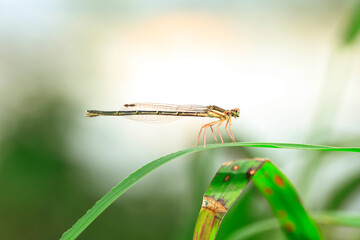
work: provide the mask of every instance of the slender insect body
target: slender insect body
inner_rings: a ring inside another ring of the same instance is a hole
[[[130,104],[124,104],[122,108],[118,111],[109,111],[89,110],[85,113],[87,117],[105,116],[123,116],[135,120],[155,122],[159,119],[166,120],[174,120],[181,116],[198,117],[218,118],[219,120],[203,125],[200,129],[195,145],[195,147],[197,146],[202,130],[204,130],[204,147],[206,147],[206,130],[209,126],[210,128],[216,143],[217,139],[213,130],[212,126],[216,124],[218,134],[223,144],[223,139],[219,127],[226,121],[225,128],[234,143],[236,141],[231,129],[231,119],[232,117],[236,118],[240,116],[240,108],[235,108],[230,110],[226,110],[215,105],[204,106],[198,105],[180,105],[170,104],[148,103],[132,103]]]

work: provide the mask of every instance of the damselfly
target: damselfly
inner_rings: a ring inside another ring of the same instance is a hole
[[[218,118],[218,120],[206,124],[201,127],[195,144],[195,148],[197,145],[203,129],[204,131],[204,149],[206,146],[206,130],[209,126],[216,143],[217,141],[214,131],[212,127],[217,124],[217,130],[222,143],[224,142],[219,128],[226,121],[225,128],[232,141],[235,142],[235,138],[231,128],[231,119],[232,117],[236,118],[240,116],[240,109],[236,108],[229,110],[224,109],[214,105],[205,106],[197,105],[179,105],[169,104],[147,103],[134,103],[130,104],[126,104],[118,111],[108,111],[90,110],[86,111],[86,117],[107,116],[124,116],[133,120],[150,121],[157,121],[158,119],[167,120],[184,116],[197,117],[201,117]]]

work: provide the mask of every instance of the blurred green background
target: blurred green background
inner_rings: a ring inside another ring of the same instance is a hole
[[[193,145],[200,127],[207,119],[189,119],[168,123],[151,125],[119,118],[84,118],[86,109],[115,110],[124,103],[139,102],[157,102],[181,104],[215,104],[225,108],[240,107],[242,116],[233,123],[233,130],[238,141],[283,142],[353,146],[360,146],[360,47],[358,33],[360,26],[360,2],[335,0],[305,1],[132,1],[71,1],[61,0],[49,1],[1,0],[0,6],[0,239],[57,239],[101,197],[125,177],[144,164],[161,156]],[[244,157],[269,157],[292,181],[310,212],[336,210],[358,213],[360,209],[360,163],[358,154],[340,153],[306,153],[299,151],[243,148],[239,149],[211,150],[179,159],[159,169],[132,188],[92,224],[78,239],[191,239],[204,192],[221,163]],[[251,185],[247,192],[227,215],[218,235],[218,239],[224,239],[241,226],[271,216],[270,208]],[[360,230],[342,227],[323,226],[322,230],[329,239],[360,239]],[[266,239],[283,239],[280,231],[266,232]],[[264,234],[253,239],[265,239]]]

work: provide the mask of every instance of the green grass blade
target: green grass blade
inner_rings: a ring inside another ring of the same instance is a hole
[[[239,229],[233,232],[230,236],[225,239],[227,240],[232,240],[247,239],[252,237],[263,232],[264,232],[276,229],[280,227],[279,222],[276,218],[271,218],[267,219],[255,222],[242,227]]]
[[[327,212],[323,213],[320,213],[314,214],[314,218],[319,224],[328,225],[336,225],[343,226],[360,228],[360,215],[358,214],[356,215],[352,213],[352,214],[347,213],[343,212]]]
[[[360,184],[360,175],[356,175],[344,181],[333,189],[327,198],[327,200],[324,205],[324,208],[329,210],[336,209],[340,208],[341,204],[342,204],[348,200],[348,198]]]
[[[360,152],[360,147],[337,147],[313,145],[301,144],[279,143],[247,143],[244,142],[240,143],[212,144],[209,144],[205,149],[200,146],[195,148],[191,148],[179,151],[160,158],[145,165],[131,174],[111,190],[90,209],[66,232],[62,235],[61,240],[66,240],[75,239],[108,207],[119,197],[137,182],[154,170],[166,163],[174,159],[191,153],[198,152],[210,149],[230,147],[253,147],[276,148],[291,149],[306,150],[331,151]]]
[[[353,43],[357,37],[360,31],[360,1],[358,0],[357,0],[356,4],[352,9],[350,14],[348,22],[343,38],[343,44],[345,45],[349,45]]]
[[[318,224],[325,225],[334,225],[350,227],[355,227],[360,228],[360,215],[356,215],[347,213],[339,212],[325,212],[321,213],[311,214],[314,219]],[[233,232],[226,240],[230,240],[247,239],[252,237],[256,235],[267,231],[276,229],[280,226],[278,220],[275,218],[266,219],[252,223],[241,228]]]
[[[283,231],[288,239],[320,239],[322,238],[316,225],[310,218],[302,205],[294,188],[284,175],[270,162],[264,159],[254,159],[252,160],[239,160],[223,164],[216,174],[204,196],[202,205],[195,228],[193,239],[203,240],[211,239],[215,239],[218,230],[225,215],[232,205],[242,192],[248,182],[252,179],[255,185],[268,201],[272,208],[274,214],[278,220]]]

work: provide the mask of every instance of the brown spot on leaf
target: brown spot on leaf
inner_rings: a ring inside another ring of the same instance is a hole
[[[284,180],[278,175],[277,174],[274,178],[274,180],[275,184],[281,187],[283,187],[285,184]]]
[[[239,165],[237,164],[233,166],[232,169],[233,171],[237,171],[239,169]]]
[[[287,221],[284,225],[284,229],[288,232],[294,232],[295,230],[295,226],[293,222],[288,221],[288,223]]]
[[[249,179],[255,174],[255,169],[251,168],[250,167],[246,173],[246,178]]]
[[[267,187],[265,187],[264,190],[265,194],[270,195],[274,194],[273,193],[273,190],[271,188]]]
[[[231,177],[230,174],[228,175],[226,175],[224,179],[224,182],[228,181],[230,178]]]

